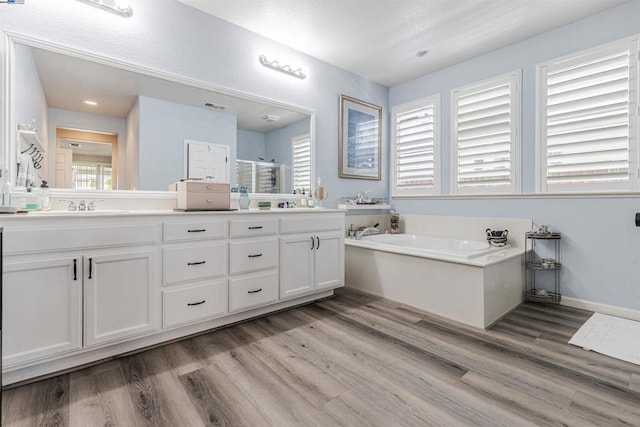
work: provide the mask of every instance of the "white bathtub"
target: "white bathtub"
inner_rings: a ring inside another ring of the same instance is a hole
[[[410,234],[381,234],[362,237],[362,240],[375,246],[380,246],[392,248],[400,248],[412,251],[416,251],[417,254],[423,254],[442,255],[448,257],[452,257],[469,259],[495,252],[503,251],[506,247],[494,247],[483,241],[452,239]]]
[[[346,286],[396,301],[463,323],[479,328],[487,328],[522,302],[524,293],[523,250],[515,248],[495,248],[482,241],[440,238],[418,235],[369,235],[359,240],[345,238],[346,252]]]

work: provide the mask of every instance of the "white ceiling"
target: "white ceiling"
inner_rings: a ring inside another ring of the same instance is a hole
[[[297,50],[386,86],[392,86],[415,78],[577,20],[623,3],[628,0],[213,0],[178,0],[184,3]],[[416,53],[422,50],[430,51],[424,57],[417,57]]]

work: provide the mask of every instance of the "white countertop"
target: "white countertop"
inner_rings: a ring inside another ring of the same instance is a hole
[[[66,211],[62,210],[48,211],[31,211],[27,213],[7,214],[0,215],[0,222],[5,220],[30,219],[65,218],[120,217],[151,216],[200,216],[223,215],[271,214],[314,213],[343,213],[345,212],[337,209],[319,208],[271,208],[266,210],[255,209],[243,210],[203,211],[192,211],[188,212],[172,210],[110,210],[110,209],[91,211]]]

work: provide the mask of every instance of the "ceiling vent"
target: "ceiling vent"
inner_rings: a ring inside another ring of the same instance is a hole
[[[205,107],[218,110],[225,110],[229,107],[220,104],[216,104],[211,102],[205,102],[204,105]]]
[[[280,120],[280,116],[275,115],[271,114],[264,116],[263,119],[264,120],[268,122],[275,122],[279,120]]]

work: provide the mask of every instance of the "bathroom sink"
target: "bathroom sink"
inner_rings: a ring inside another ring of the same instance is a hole
[[[97,210],[89,211],[73,211],[61,210],[39,211],[30,211],[27,215],[34,216],[45,216],[68,215],[88,216],[103,215],[108,215],[122,213],[128,213],[128,210],[118,210],[102,209]]]

